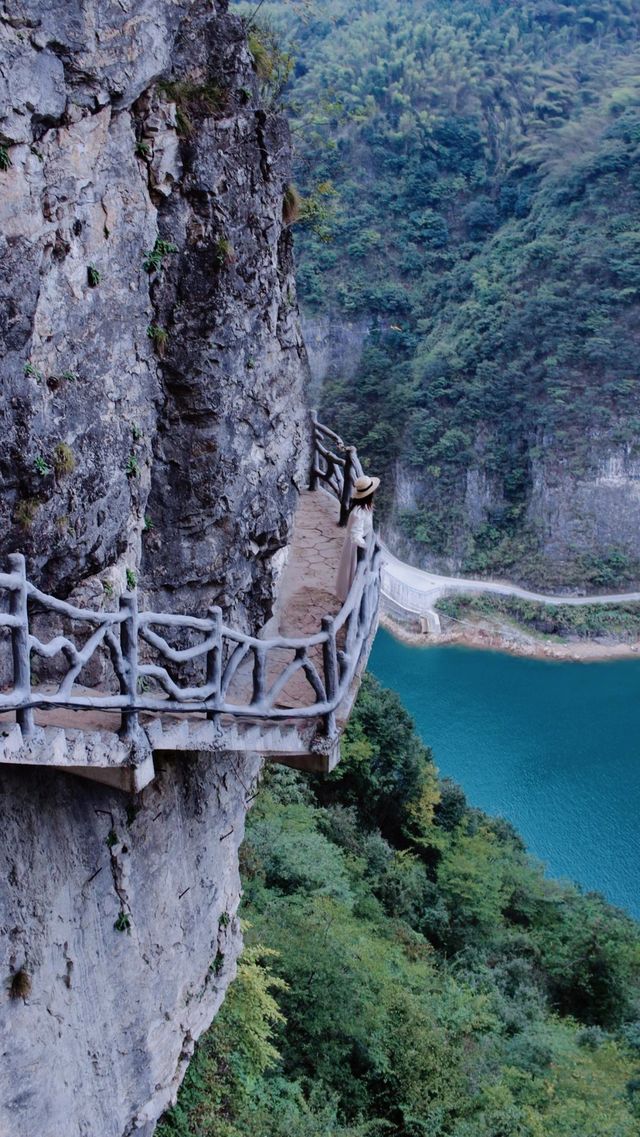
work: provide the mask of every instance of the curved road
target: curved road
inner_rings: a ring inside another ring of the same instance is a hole
[[[397,591],[409,590],[427,602],[426,606],[431,610],[440,597],[453,591],[463,593],[490,593],[513,596],[526,600],[553,605],[570,605],[577,606],[598,603],[621,603],[640,600],[640,592],[603,594],[583,596],[560,596],[533,592],[507,582],[491,581],[444,576],[410,566],[396,557],[383,544],[383,571],[388,581],[401,586]],[[399,597],[390,596],[403,606]]]

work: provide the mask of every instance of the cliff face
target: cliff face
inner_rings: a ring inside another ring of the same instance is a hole
[[[591,470],[577,479],[562,462],[540,460],[533,463],[529,519],[541,533],[544,554],[552,562],[564,562],[577,552],[595,555],[604,554],[612,548],[622,550],[632,562],[640,563],[640,462],[631,454],[631,448],[604,444],[600,440],[594,439],[595,460]]]
[[[363,349],[372,321],[366,317],[359,317],[349,321],[334,313],[326,314],[302,313],[302,323],[305,345],[307,350],[311,375],[311,400],[314,406],[320,405],[323,385],[337,378],[347,382],[352,380],[359,366]]]
[[[288,131],[260,89],[242,27],[221,2],[92,0],[56,6],[25,0],[0,6],[0,341],[4,357],[0,405],[0,554],[23,549],[31,576],[51,592],[110,606],[135,573],[146,604],[195,613],[219,602],[230,619],[254,628],[267,620],[307,456],[307,428],[302,393],[307,371],[298,323],[289,235],[281,216],[288,175]],[[0,769],[4,824],[0,850],[0,918],[4,987],[0,1004],[0,1134],[12,1137],[149,1134],[176,1087],[195,1040],[221,1002],[239,951],[237,851],[259,759],[167,756],[159,777],[136,801],[61,773]]]
[[[0,1133],[5,1137],[120,1137],[134,1133],[146,1137],[178,1088],[198,1035],[209,1025],[233,976],[242,941],[236,911],[239,897],[238,856],[248,799],[260,762],[198,755],[167,758],[154,782],[136,802],[60,773],[26,769],[2,771],[3,835],[0,851],[0,910],[4,978],[0,1018]],[[30,975],[30,989],[21,996],[15,976]]]
[[[397,555],[418,566],[451,574],[507,577],[538,589],[632,591],[640,578],[640,468],[635,443],[621,443],[613,431],[591,431],[585,434],[587,456],[580,463],[559,452],[542,430],[526,436],[523,447],[525,471],[518,508],[518,524],[500,570],[491,560],[481,561],[483,531],[498,531],[505,516],[514,511],[514,503],[505,494],[505,478],[497,475],[486,457],[486,435],[479,432],[467,463],[454,478],[441,478],[442,470],[425,470],[400,458],[389,464],[387,507],[382,527],[384,538]],[[360,453],[370,467],[381,470],[381,453],[370,459],[366,448],[379,446],[376,430],[385,438],[385,413],[371,393],[365,352],[372,345],[368,330],[376,326],[375,316],[349,321],[335,312],[330,316],[302,315],[314,385],[314,397],[325,419],[351,438],[361,432]],[[335,410],[335,392],[327,393],[339,377],[338,399],[347,391],[352,406],[359,408],[346,431],[341,420],[342,408]],[[407,521],[412,514],[423,519],[411,529],[424,535],[413,540]]]
[[[6,116],[0,126],[11,166],[0,174],[2,337],[5,354],[0,424],[4,443],[0,460],[0,551],[26,550],[31,571],[51,587],[68,591],[92,576],[94,597],[123,585],[127,566],[157,599],[192,608],[213,599],[258,617],[269,594],[273,555],[285,542],[304,442],[301,392],[303,351],[297,320],[289,233],[282,226],[282,198],[288,178],[288,136],[285,122],[262,107],[242,25],[217,5],[179,3],[66,6],[43,17],[35,1],[2,18]]]
[[[530,487],[522,510],[529,558],[515,556],[505,574],[532,586],[566,588],[568,592],[581,588],[597,592],[631,590],[640,570],[640,464],[631,449],[594,436],[590,466],[578,475],[562,457],[541,447],[530,467]],[[434,479],[428,480],[398,462],[395,472],[395,497],[386,535],[399,555],[419,565],[472,575],[467,561],[475,534],[483,525],[488,527],[509,508],[500,480],[490,476],[484,468],[468,469],[453,492],[450,486],[443,490]],[[426,555],[422,546],[408,538],[399,519],[404,510],[416,512],[426,509],[447,511],[456,524],[449,552],[441,556]]]

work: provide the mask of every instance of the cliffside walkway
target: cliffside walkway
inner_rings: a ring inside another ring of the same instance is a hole
[[[381,593],[383,601],[424,619],[429,633],[436,635],[440,632],[440,622],[436,607],[438,601],[448,595],[489,594],[516,597],[525,600],[553,606],[563,605],[582,606],[593,604],[610,604],[640,601],[640,592],[620,593],[575,596],[538,593],[507,582],[445,576],[416,568],[400,560],[382,545],[382,562]]]
[[[136,593],[124,593],[115,611],[82,609],[42,592],[28,581],[22,554],[9,556],[8,571],[0,574],[0,662],[12,665],[13,683],[0,693],[0,763],[54,766],[135,792],[155,777],[154,755],[183,751],[254,751],[303,769],[329,770],[338,762],[340,732],[350,712],[377,625],[381,551],[375,536],[362,552],[349,596],[341,607],[333,590],[344,535],[343,528],[352,482],[361,470],[355,451],[314,420],[311,488],[300,496],[287,563],[279,582],[273,616],[263,631],[254,636],[225,625],[219,607],[197,616],[139,611]],[[42,683],[32,674],[34,656],[44,661]],[[84,679],[88,668],[101,675],[90,687]]]

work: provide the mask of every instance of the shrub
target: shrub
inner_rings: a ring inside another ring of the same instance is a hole
[[[157,236],[153,249],[145,251],[143,265],[144,270],[150,273],[159,271],[163,266],[165,257],[178,251],[176,245]]]
[[[286,225],[290,225],[296,222],[300,216],[302,203],[302,199],[300,194],[294,185],[290,182],[285,191],[283,201],[283,220]]]
[[[41,503],[37,498],[27,498],[18,502],[14,511],[14,518],[16,522],[24,531],[29,531],[34,522]]]
[[[272,78],[274,71],[275,64],[274,55],[272,48],[262,40],[256,30],[252,30],[249,34],[247,42],[248,49],[253,59],[256,72],[259,78],[263,80],[268,80]]]
[[[159,89],[176,105],[176,127],[178,134],[188,139],[194,132],[194,117],[198,115],[206,117],[214,114],[224,108],[227,96],[224,90],[214,82],[197,83],[191,80],[177,80],[160,82]]]
[[[449,778],[443,778],[440,784],[440,799],[435,809],[435,820],[438,825],[448,832],[452,832],[459,825],[469,809],[463,789]]]
[[[147,336],[152,340],[155,350],[160,357],[164,356],[169,337],[168,332],[163,328],[156,324],[150,324],[147,329]]]
[[[24,968],[21,968],[15,972],[12,978],[9,990],[10,998],[15,999],[21,998],[24,999],[28,997],[32,989],[32,981],[30,975]]]
[[[220,270],[225,267],[229,267],[235,260],[235,251],[232,242],[226,236],[221,236],[215,243],[213,249],[213,259],[216,270]]]
[[[365,674],[358,700],[343,737],[341,763],[317,790],[327,800],[337,798],[347,805],[356,805],[372,825],[378,826],[387,839],[398,838],[414,820],[415,812],[419,808],[433,768],[430,762],[430,753],[423,745],[415,732],[410,717],[395,694],[382,688],[371,675]]]
[[[34,377],[38,383],[41,383],[44,377],[43,372],[36,366],[30,362],[26,362],[23,369],[25,377]]]
[[[287,84],[291,76],[294,64],[292,56],[287,52],[282,50],[275,34],[267,27],[258,28],[254,25],[249,30],[247,45],[250,54],[252,58],[255,71],[263,86],[263,93],[268,92],[272,102],[280,96]]]
[[[45,459],[42,455],[38,455],[34,461],[34,467],[37,473],[42,477],[48,476],[51,472],[51,468]]]
[[[65,442],[59,442],[56,446],[54,452],[54,468],[57,475],[62,476],[69,474],[75,469],[76,463],[72,450]]]

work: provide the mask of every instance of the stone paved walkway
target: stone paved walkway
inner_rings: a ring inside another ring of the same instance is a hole
[[[335,584],[345,531],[338,527],[339,507],[337,500],[322,490],[302,492],[296,513],[288,560],[280,579],[274,615],[264,630],[264,639],[276,636],[301,637],[320,632],[322,617],[337,614],[341,605],[335,594]],[[278,699],[278,705],[290,707],[309,705],[315,698],[304,673],[300,671],[289,682]],[[273,652],[268,678],[274,680],[278,672],[293,658],[293,652]],[[310,650],[310,656],[318,672],[322,676],[322,653],[319,647]]]
[[[290,636],[308,635],[320,630],[321,616],[336,614],[341,606],[335,595],[335,583],[345,531],[338,527],[339,508],[338,501],[322,490],[303,492],[296,513],[290,554],[279,585],[275,617],[275,632],[270,621],[269,633]]]

